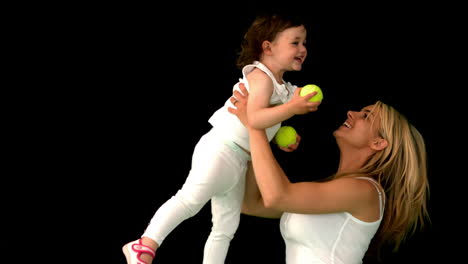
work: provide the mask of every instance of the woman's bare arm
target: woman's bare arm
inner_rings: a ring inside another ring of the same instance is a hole
[[[255,179],[253,168],[251,162],[249,162],[249,166],[246,177],[246,181],[244,199],[242,207],[242,213],[248,215],[267,218],[280,218],[282,213],[279,211],[274,209],[266,208],[263,203],[263,199],[262,198]]]

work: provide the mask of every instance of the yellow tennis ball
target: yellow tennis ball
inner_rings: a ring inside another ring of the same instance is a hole
[[[309,99],[309,102],[319,102],[323,100],[323,95],[322,91],[319,86],[312,84],[310,84],[303,87],[300,92],[300,96],[304,96],[310,93],[317,91],[317,94]]]
[[[293,127],[289,126],[283,126],[281,127],[280,127],[275,136],[275,140],[278,145],[282,147],[288,147],[289,144],[295,144],[297,139],[296,136],[297,132],[296,131]]]

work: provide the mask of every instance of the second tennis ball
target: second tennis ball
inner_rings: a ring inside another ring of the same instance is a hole
[[[300,96],[304,96],[310,93],[317,91],[317,94],[311,98],[310,97],[309,102],[319,102],[323,100],[323,95],[322,91],[319,86],[312,84],[310,84],[303,87],[300,92]]]
[[[289,126],[281,126],[275,136],[275,140],[277,144],[281,147],[288,147],[288,145],[297,143],[296,142],[296,136],[297,132],[296,131],[293,127]]]

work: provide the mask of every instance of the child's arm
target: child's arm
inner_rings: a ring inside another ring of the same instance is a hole
[[[247,102],[251,99],[249,99],[249,93],[244,84],[240,82],[239,87],[239,91],[235,90],[232,98],[231,99],[232,104],[236,101],[235,108],[228,107],[228,111],[238,117],[242,124],[246,125],[248,121],[246,111]],[[296,143],[289,145],[286,147],[278,147],[282,150],[286,152],[290,152],[294,151],[298,148],[301,138],[297,132],[296,137]],[[274,137],[273,142],[277,144]]]
[[[249,84],[249,98],[247,106],[247,111],[248,121],[251,126],[257,129],[265,129],[290,118],[291,117],[297,114],[305,114],[317,110],[320,102],[311,103],[307,100],[312,97],[317,93],[311,93],[303,97],[299,95],[300,88],[296,89],[295,93],[290,101],[286,103],[274,106],[270,106],[270,98],[273,93],[273,83],[269,76],[264,72],[260,70],[253,70],[247,77]]]

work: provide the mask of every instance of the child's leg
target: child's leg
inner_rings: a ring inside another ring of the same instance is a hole
[[[208,136],[204,136],[196,146],[192,159],[192,168],[182,188],[159,208],[154,215],[142,236],[142,240],[134,241],[129,243],[124,246],[124,252],[128,259],[128,263],[139,262],[134,256],[139,253],[132,248],[136,247],[140,247],[140,241],[144,246],[148,246],[155,250],[160,246],[168,234],[182,222],[188,218],[194,216],[216,193],[224,193],[234,185],[237,180],[229,175],[225,171],[231,172],[229,159],[226,159],[225,148],[224,144],[218,141],[210,141]],[[142,260],[150,263],[154,257],[146,253],[141,255]]]
[[[149,224],[143,235],[152,239],[160,246],[167,235],[182,222],[198,213],[203,206],[216,194],[222,192],[232,187],[234,183],[234,179],[230,175],[219,177],[226,173],[225,171],[227,167],[223,158],[212,158],[209,162],[202,165],[195,165],[192,169],[186,181],[181,189],[158,209]]]
[[[213,227],[205,245],[204,252],[203,264],[223,264],[225,261],[230,243],[239,225],[242,202],[244,192],[245,180],[246,166],[230,168],[238,175],[235,176],[238,180],[235,186],[226,193],[218,194],[211,199],[212,219]]]
[[[160,246],[167,235],[184,220],[197,214],[204,205],[215,195],[219,193],[223,193],[232,188],[238,180],[233,171],[232,166],[231,154],[225,151],[230,149],[215,138],[205,135],[196,146],[192,159],[192,168],[184,184],[177,194],[171,198],[159,208],[151,220],[143,235],[144,236],[152,239]]]

